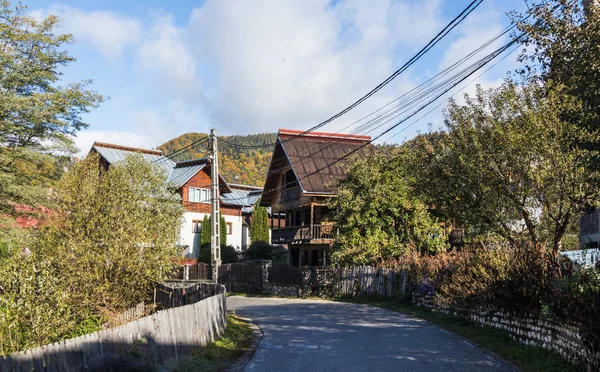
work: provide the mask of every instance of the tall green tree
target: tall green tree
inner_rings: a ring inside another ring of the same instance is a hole
[[[205,215],[201,228],[200,249],[199,260],[206,263],[211,263],[211,236],[212,232],[211,221],[211,217]],[[222,214],[219,214],[219,222],[221,248],[227,245],[227,231],[226,222]]]
[[[594,204],[599,196],[600,173],[587,168],[587,164],[600,155],[599,151],[578,146],[583,140],[600,141],[600,133],[582,128],[575,123],[563,119],[562,113],[566,110],[577,111],[581,102],[557,89],[531,84],[518,86],[508,81],[500,87],[484,91],[479,87],[475,97],[466,96],[466,103],[462,106],[453,101],[447,108],[446,123],[449,134],[447,151],[438,153],[439,157],[429,176],[436,177],[441,167],[451,176],[436,178],[447,191],[446,196],[437,200],[438,206],[447,202],[447,209],[452,210],[468,223],[478,224],[482,223],[514,242],[526,239],[535,244],[548,244],[556,257],[561,247],[562,239],[569,226],[586,205]]]
[[[0,0],[0,215],[14,214],[14,204],[24,204],[35,206],[49,203],[48,190],[62,174],[62,164],[57,154],[70,155],[76,150],[71,136],[87,126],[81,116],[99,105],[105,98],[90,89],[91,80],[66,84],[62,80],[62,71],[76,60],[64,48],[72,42],[72,35],[55,33],[60,20],[52,15],[40,21],[26,15],[26,8],[18,4],[14,9],[8,0]]]
[[[170,188],[165,174],[139,156],[132,156],[114,165],[106,172],[99,172],[97,155],[91,155],[79,163],[62,178],[55,191],[56,213],[52,224],[40,230],[37,236],[28,243],[28,253],[11,257],[6,265],[0,267],[0,327],[2,351],[9,352],[55,341],[89,331],[87,324],[98,324],[111,320],[114,315],[142,301],[147,301],[156,282],[164,279],[172,270],[178,251],[175,244],[178,238],[183,210],[180,201]]]
[[[415,249],[423,253],[434,253],[440,251],[445,243],[441,226],[429,213],[427,206],[416,197],[407,179],[408,175],[406,155],[402,150],[391,153],[387,150],[368,157],[356,157],[349,166],[347,178],[338,184],[338,197],[331,200],[330,208],[333,212],[332,218],[339,231],[334,248],[333,256],[343,262],[353,264],[375,264],[396,259],[402,255],[409,249]]]
[[[513,19],[520,31],[526,34],[519,40],[525,47],[519,58],[523,63],[522,75],[530,81],[540,81],[550,89],[557,86],[562,92],[580,100],[576,111],[567,105],[561,113],[562,119],[592,131],[600,129],[600,56],[600,7],[596,1],[566,0],[549,0],[534,3],[525,14],[512,13]],[[600,144],[589,141],[582,143],[587,146],[600,147]],[[586,9],[584,3],[589,5]],[[595,167],[600,167],[596,162]]]
[[[270,243],[269,234],[268,216],[268,212],[266,208],[259,206],[260,200],[255,204],[253,212],[252,219],[249,231],[250,237],[252,243]]]

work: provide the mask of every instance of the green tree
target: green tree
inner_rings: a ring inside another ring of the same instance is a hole
[[[513,242],[526,239],[535,244],[548,244],[556,258],[561,246],[561,241],[569,226],[586,205],[594,204],[598,199],[598,185],[600,173],[589,170],[586,165],[599,155],[598,151],[577,146],[582,140],[600,141],[599,131],[590,131],[564,119],[562,114],[566,111],[576,111],[581,105],[580,101],[556,88],[543,87],[536,84],[518,86],[508,81],[500,87],[486,91],[479,88],[475,97],[466,96],[466,102],[463,106],[453,102],[449,105],[446,115],[446,122],[449,133],[448,150],[440,156],[439,165],[447,170],[451,177],[437,178],[447,190],[447,196],[437,202],[442,204],[449,200],[452,208],[466,220],[475,224],[484,221],[488,226]]]
[[[249,229],[250,237],[252,243],[270,243],[269,236],[268,213],[267,208],[259,206],[260,201],[258,201],[254,207],[252,218],[252,222]]]
[[[347,178],[339,183],[338,197],[331,200],[330,207],[333,212],[332,218],[339,231],[339,235],[336,239],[333,256],[343,262],[354,264],[374,264],[398,258],[411,247],[423,253],[434,253],[442,249],[445,243],[441,227],[430,215],[425,205],[415,197],[406,178],[407,174],[405,155],[401,150],[391,154],[380,152],[368,157],[355,157],[349,166]]]
[[[55,341],[90,330],[89,326],[111,320],[114,315],[142,301],[147,301],[156,282],[164,279],[172,270],[178,252],[175,243],[178,238],[183,210],[177,195],[170,190],[166,175],[138,155],[129,157],[122,162],[115,164],[106,172],[99,172],[97,155],[92,155],[80,162],[62,178],[55,191],[56,215],[52,224],[42,229],[28,244],[29,252],[14,256],[0,268],[0,330],[3,352],[9,352]]]
[[[201,226],[200,247],[199,260],[206,263],[211,263],[211,226],[209,216],[205,215]]]
[[[62,48],[72,42],[72,36],[67,34],[54,34],[60,19],[52,15],[39,21],[25,14],[26,8],[19,5],[13,10],[9,1],[1,0],[0,6],[0,214],[14,214],[13,206],[18,203],[34,206],[48,202],[48,190],[59,177],[62,171],[61,162],[55,154],[72,154],[75,149],[72,135],[87,125],[80,116],[98,106],[103,100],[102,96],[88,89],[91,81],[84,81],[60,86],[64,68],[76,60]]]
[[[199,261],[207,263],[211,263],[211,234],[212,236],[211,218],[205,215],[204,219],[202,223],[201,231],[200,244],[200,248]],[[223,248],[227,246],[226,241],[227,234],[227,230],[226,223],[224,218],[220,213],[220,226],[219,224],[220,232],[220,239],[221,243],[222,255],[223,257]]]
[[[540,81],[548,87],[558,86],[564,94],[568,94],[578,99],[580,103],[576,111],[567,106],[561,114],[563,119],[587,129],[600,130],[600,57],[600,7],[592,1],[586,1],[590,7],[585,11],[580,0],[550,0],[533,3],[525,15],[513,13],[513,20],[525,35],[520,41],[525,47],[519,58],[525,64],[521,72],[524,77],[533,81]],[[599,146],[590,140],[587,145]]]
[[[222,214],[219,211],[219,218],[220,238],[220,245],[223,246],[227,245],[227,227],[226,222]]]

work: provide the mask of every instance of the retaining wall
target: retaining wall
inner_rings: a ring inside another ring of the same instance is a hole
[[[414,294],[411,301],[416,305],[467,319],[474,323],[507,331],[515,341],[528,345],[540,347],[557,353],[570,362],[583,364],[592,369],[600,363],[600,356],[592,353],[585,345],[578,327],[574,325],[560,324],[530,317],[515,317],[503,312],[492,309],[452,309],[436,305],[430,296],[421,296]]]
[[[226,299],[225,288],[219,284],[217,294],[193,304],[162,311],[118,327],[47,345],[11,355],[5,359],[0,357],[0,371],[72,371],[101,369],[110,371],[113,366],[125,371],[126,367],[120,364],[123,357],[135,357],[144,362],[150,361],[159,364],[173,364],[182,356],[187,355],[213,341],[224,331],[226,324]]]

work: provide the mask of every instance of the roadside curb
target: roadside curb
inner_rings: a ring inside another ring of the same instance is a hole
[[[234,364],[227,370],[230,372],[237,372],[243,370],[244,368],[252,358],[254,355],[258,346],[262,340],[263,336],[263,333],[259,326],[251,319],[237,314],[232,314],[235,318],[244,322],[248,324],[252,330],[253,336],[252,343],[250,346],[248,351]]]

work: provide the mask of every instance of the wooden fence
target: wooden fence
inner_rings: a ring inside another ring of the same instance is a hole
[[[170,278],[177,280],[184,280],[187,275],[187,280],[211,280],[210,264],[199,262],[195,264],[183,265],[176,268]]]
[[[181,281],[165,281],[167,282],[157,284],[155,288],[154,301],[159,309],[168,309],[195,303],[204,299],[215,295],[219,289],[214,283],[203,282],[191,283],[185,283]]]
[[[355,296],[382,296],[391,297],[398,294],[402,295],[406,293],[408,276],[406,271],[397,271],[389,269],[378,268],[366,266],[360,266],[356,267],[348,267],[339,269],[337,288],[338,293],[342,295]]]
[[[301,268],[285,264],[278,264],[276,265],[272,265],[268,270],[269,275],[268,278],[269,282],[273,284],[288,285],[302,285],[302,277]]]
[[[215,295],[193,304],[159,312],[116,328],[106,330],[51,344],[11,355],[6,358],[0,357],[0,371],[74,371],[107,369],[128,370],[128,366],[122,363],[136,356],[141,362],[171,365],[181,358],[215,340],[224,330],[226,323],[226,304],[225,289],[219,285]],[[124,355],[130,357],[124,359]]]
[[[260,293],[263,287],[263,278],[262,267],[259,265],[251,265],[240,263],[234,263],[230,264],[224,264],[219,267],[218,276],[218,283],[224,285],[228,291],[233,292],[248,293],[252,294],[256,293]]]

